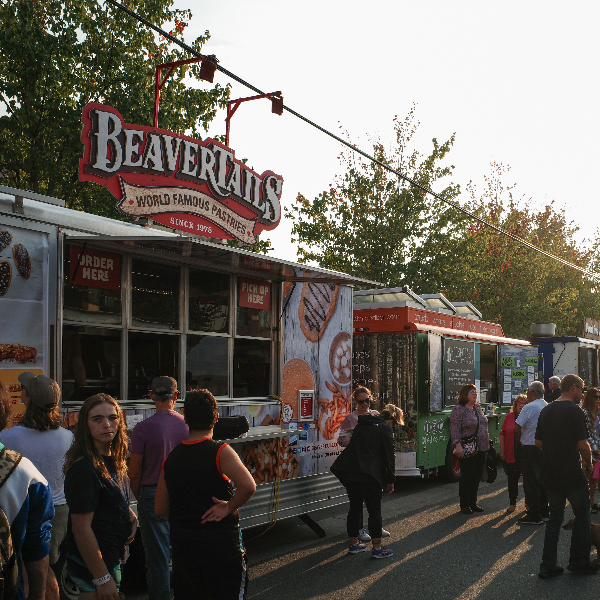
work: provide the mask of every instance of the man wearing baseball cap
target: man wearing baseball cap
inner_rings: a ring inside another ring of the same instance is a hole
[[[63,467],[65,454],[71,445],[74,437],[71,431],[61,427],[61,416],[59,412],[59,404],[61,392],[57,382],[47,376],[24,372],[17,377],[21,385],[21,400],[26,408],[21,426],[16,426],[1,433],[1,441],[5,446],[22,454],[29,459],[47,480],[51,490],[55,509],[49,546],[49,566],[56,564],[60,556],[60,545],[66,534],[68,515],[68,508],[64,493],[64,478]],[[59,588],[54,571],[49,567],[46,579],[46,599],[59,600]]]
[[[132,491],[138,499],[138,513],[143,544],[145,549],[149,600],[170,600],[170,575],[169,570],[170,548],[170,532],[168,519],[155,514],[154,508],[157,485],[164,460],[173,448],[189,436],[189,431],[182,415],[173,410],[178,395],[177,382],[172,377],[162,376],[154,379],[151,385],[150,396],[156,406],[156,414],[134,426],[131,438],[131,449],[129,472]]]

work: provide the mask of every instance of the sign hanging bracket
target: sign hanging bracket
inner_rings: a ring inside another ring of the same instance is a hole
[[[214,74],[217,68],[218,60],[214,54],[209,56],[204,56],[168,63],[159,64],[156,68],[155,89],[154,116],[154,127],[158,129],[158,116],[160,96],[160,92],[169,78],[177,67],[190,64],[201,62],[200,79],[212,83],[214,78]],[[161,70],[168,68],[170,69],[161,82]]]

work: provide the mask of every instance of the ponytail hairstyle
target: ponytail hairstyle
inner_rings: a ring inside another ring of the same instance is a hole
[[[385,421],[392,420],[396,426],[400,425],[404,426],[404,415],[402,410],[398,407],[392,404],[388,404],[377,417]]]
[[[123,481],[127,472],[126,458],[128,447],[127,429],[123,411],[119,407],[117,401],[108,394],[101,393],[90,397],[84,403],[79,413],[78,425],[75,433],[75,437],[72,445],[66,453],[64,467],[64,473],[68,470],[76,460],[82,457],[87,457],[96,469],[107,479],[112,479],[98,450],[95,445],[89,429],[88,421],[91,410],[100,404],[104,403],[111,404],[117,412],[119,423],[116,434],[111,443],[111,454],[119,480]]]

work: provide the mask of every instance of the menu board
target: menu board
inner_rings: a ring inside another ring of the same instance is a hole
[[[499,388],[501,391],[502,404],[509,405],[513,402],[515,397],[519,394],[525,393],[529,385],[538,378],[538,349],[534,346],[513,346],[502,344],[500,348],[499,358],[500,362],[500,375]]]
[[[446,338],[444,341],[444,393],[445,405],[447,406],[456,404],[460,389],[465,385],[475,383],[475,353],[474,342]]]

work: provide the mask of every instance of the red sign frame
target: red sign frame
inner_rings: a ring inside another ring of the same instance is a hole
[[[125,123],[119,112],[112,107],[92,102],[84,106],[82,118],[84,125],[81,138],[85,152],[79,166],[79,179],[105,186],[119,201],[116,206],[121,213],[134,217],[148,217],[168,227],[202,236],[223,239],[235,239],[246,244],[254,244],[262,231],[277,228],[281,218],[281,197],[283,178],[268,170],[260,175],[235,158],[235,152],[222,143],[210,138],[200,140],[158,128]]]

